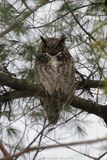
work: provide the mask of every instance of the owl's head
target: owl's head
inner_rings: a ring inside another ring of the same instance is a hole
[[[42,42],[41,43],[41,48],[40,48],[42,53],[47,53],[51,56],[54,56],[58,54],[59,52],[64,51],[65,43],[65,37],[63,36],[59,38],[47,38],[41,37]]]
[[[36,57],[37,61],[40,63],[46,63],[50,61],[50,60],[53,61],[55,60],[59,62],[65,62],[69,60],[70,56],[70,55],[67,48],[65,44],[65,36],[63,36],[59,38],[45,38],[41,37],[42,42],[41,42],[38,53]]]

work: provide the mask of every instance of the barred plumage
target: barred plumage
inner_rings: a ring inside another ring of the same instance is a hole
[[[59,96],[60,97],[63,93],[66,97],[70,95],[72,97],[73,97],[75,88],[75,76],[74,61],[72,57],[68,51],[67,47],[65,45],[65,39],[64,37],[58,38],[49,38],[45,39],[42,37],[41,36],[42,42],[38,51],[37,58],[36,56],[35,71],[35,76],[36,82],[42,84],[45,88],[45,90],[50,94],[45,98],[41,98],[41,103],[45,110],[46,110],[48,121],[49,119],[49,123],[53,124],[57,123],[59,115],[60,112],[63,104],[60,101],[60,98],[59,99],[59,100],[55,100],[54,96],[57,92]]]

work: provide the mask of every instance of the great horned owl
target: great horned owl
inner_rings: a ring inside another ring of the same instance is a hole
[[[59,116],[59,114],[63,105],[63,104],[61,101],[62,94],[63,95],[65,95],[65,97],[69,97],[69,95],[71,99],[73,98],[75,87],[75,76],[74,61],[67,48],[65,44],[65,37],[63,36],[59,38],[45,38],[41,37],[42,42],[41,43],[36,57],[35,68],[35,76],[36,82],[44,86],[46,93],[47,91],[47,95],[45,98],[41,98],[40,100],[42,105],[46,112],[48,120],[50,124],[56,124],[58,120]],[[55,95],[57,94],[59,98],[55,99]]]

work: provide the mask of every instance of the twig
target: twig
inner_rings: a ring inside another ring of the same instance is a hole
[[[88,144],[92,144],[101,142],[106,141],[107,141],[107,137],[103,137],[105,138],[101,138],[92,140],[80,141],[67,143],[57,144],[53,145],[55,144],[51,145],[41,146],[37,147],[39,146],[33,146],[35,147],[28,148],[22,151],[17,153],[13,156],[12,156],[5,158],[0,159],[1,160],[12,160],[12,158],[15,158],[20,156],[25,153],[28,153],[34,151],[38,149],[48,149],[61,147],[70,146],[74,146]]]
[[[17,25],[21,23],[27,18],[34,12],[36,11],[41,7],[45,5],[46,4],[41,4],[43,5],[35,6],[31,11],[31,9],[27,11],[24,11],[20,16],[15,19],[14,20],[8,27],[8,28],[1,32],[0,33],[0,39],[2,37],[11,31],[16,27],[17,27]],[[49,2],[47,3],[51,3],[55,1],[53,0]]]
[[[4,156],[5,157],[11,156],[5,147],[2,141],[0,141],[0,149]]]

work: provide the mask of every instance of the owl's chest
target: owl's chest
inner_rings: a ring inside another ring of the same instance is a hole
[[[62,63],[55,59],[57,58],[54,57],[53,56],[47,64],[47,68],[50,70],[51,70],[56,73],[59,73],[59,68],[63,67]]]
[[[36,71],[38,72],[38,76],[41,83],[47,83],[51,82],[51,84],[55,84],[55,85],[61,81],[65,81],[65,80],[68,76],[69,72],[68,74],[68,65],[64,63],[62,63],[58,61],[53,58],[54,59],[52,59],[47,63],[43,65],[44,64],[41,64],[38,66]]]
[[[54,60],[51,60],[49,65],[50,65],[51,68],[54,68],[55,71],[58,67],[59,66],[59,62],[58,61],[53,59]]]
[[[74,77],[73,70],[74,70],[73,68],[73,64],[69,61],[65,63],[66,62],[59,61],[54,58],[54,57],[50,59],[47,63],[43,64],[44,63],[36,65],[36,76],[37,82],[41,83],[45,88],[46,91],[51,94],[52,93],[56,90],[57,91],[61,89],[64,92],[66,92],[67,89],[67,93],[70,87],[71,89],[71,81],[73,84],[72,77]]]

